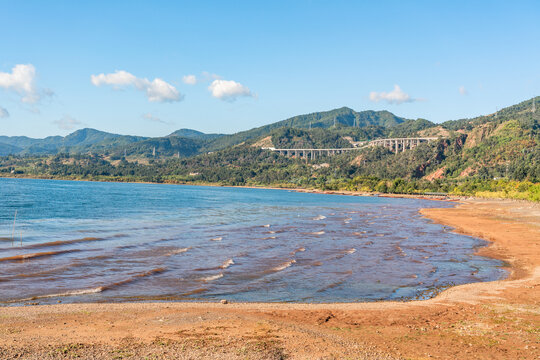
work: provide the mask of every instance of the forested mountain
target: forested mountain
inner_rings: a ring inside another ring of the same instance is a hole
[[[126,155],[132,157],[160,158],[167,157],[187,157],[195,155],[199,153],[204,141],[196,138],[192,138],[173,136],[167,136],[169,137],[151,138],[136,142],[131,143],[124,146],[118,146],[107,152],[111,157],[113,159],[119,159]]]
[[[0,156],[7,156],[7,155],[19,153],[22,149],[16,146],[8,144],[2,143],[0,143]]]
[[[191,129],[187,129],[183,128],[185,129],[180,129],[170,134],[169,136],[173,136],[189,138],[202,139],[213,139],[224,136],[226,135],[222,134],[208,134],[195,130]]]
[[[50,149],[57,148],[60,143],[61,143],[63,138],[60,136],[52,136],[41,139],[35,139],[24,136],[15,136],[11,137],[7,136],[0,136],[0,143],[13,146],[19,149],[19,152],[23,150],[34,146],[37,148]]]
[[[355,128],[362,129],[373,126],[385,129],[392,127],[407,121],[406,119],[399,117],[387,111],[367,111],[357,112],[347,107],[343,107],[334,110],[301,115],[277,122],[234,134],[220,137],[216,139],[207,145],[208,150],[213,151],[239,144],[248,140],[254,139],[270,135],[274,130],[282,128],[310,129],[319,128],[327,129],[346,128]]]
[[[64,152],[76,154],[85,153],[102,153],[107,155],[112,154],[116,157],[124,153],[129,156],[152,156],[154,145],[161,156],[173,156],[178,154],[182,157],[219,150],[264,136],[272,136],[275,130],[285,128],[308,129],[328,129],[344,136],[351,135],[355,138],[369,139],[385,135],[385,129],[394,128],[398,129],[413,121],[399,117],[387,111],[368,111],[356,112],[351,109],[344,107],[339,109],[296,116],[291,118],[267,125],[230,135],[220,134],[207,134],[193,129],[180,129],[164,137],[152,138],[114,134],[86,128],[77,131],[64,137],[58,136],[49,137],[42,139],[34,139],[22,136],[12,137],[0,136],[0,143],[12,146],[0,148],[0,155],[17,154],[54,154]],[[338,142],[332,146],[340,147],[339,143],[344,144],[342,139],[336,138]]]
[[[288,119],[264,126],[256,129],[261,129],[268,130],[282,127],[301,128],[319,127],[320,128],[329,128],[335,125],[341,125],[353,127],[364,127],[372,125],[376,125],[384,127],[391,127],[399,124],[407,120],[397,116],[387,111],[367,111],[357,112],[347,107],[343,107],[335,110],[321,112],[317,112],[309,114],[296,116]]]
[[[98,152],[146,139],[145,137],[119,135],[96,130],[95,129],[85,128],[76,131],[64,137],[58,136],[53,136],[42,139],[35,139],[24,136],[16,136],[12,137],[4,136],[0,136],[0,143],[13,146],[11,154],[53,154],[61,152],[79,153],[84,152]]]
[[[488,193],[501,197],[525,198],[540,201],[540,109],[533,113],[533,101],[540,102],[538,97],[501,110],[496,114],[452,121],[437,125],[423,119],[413,120],[398,120],[390,126],[376,124],[360,127],[349,126],[347,122],[333,124],[333,113],[350,114],[349,109],[339,109],[324,116],[323,123],[331,118],[331,127],[299,127],[308,119],[316,119],[315,115],[282,124],[299,126],[279,126],[272,124],[263,130],[259,128],[242,133],[209,138],[190,130],[182,130],[183,137],[173,135],[161,138],[136,139],[107,135],[89,130],[61,139],[71,150],[77,146],[95,149],[101,146],[106,150],[99,152],[72,154],[65,153],[52,156],[16,156],[0,158],[0,175],[24,176],[125,181],[146,181],[180,183],[213,183],[235,185],[262,185],[407,193],[419,193],[427,191],[439,191],[457,194],[484,195]],[[395,154],[383,147],[368,148],[333,156],[321,156],[314,160],[287,157],[263,148],[269,146],[289,148],[308,148],[351,147],[351,142],[376,138],[434,136],[440,140],[422,144],[414,149]],[[15,145],[0,142],[0,150],[4,153]],[[127,141],[120,146],[105,147],[115,142]]]

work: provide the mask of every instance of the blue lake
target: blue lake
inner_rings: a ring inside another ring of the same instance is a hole
[[[311,194],[279,190],[140,184],[106,183],[19,179],[0,179],[0,302],[17,304],[32,300],[42,303],[165,300],[180,301],[210,301],[224,299],[235,301],[346,302],[424,298],[431,290],[449,285],[500,279],[507,275],[500,261],[473,255],[476,247],[487,245],[485,241],[453,233],[450,228],[433,223],[419,214],[421,208],[455,206],[451,203],[422,200]]]

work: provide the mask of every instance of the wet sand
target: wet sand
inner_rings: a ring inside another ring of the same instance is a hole
[[[83,304],[35,305],[0,308],[0,358],[100,358],[261,359],[328,359],[353,358],[358,359],[431,358],[454,359],[476,358],[489,359],[538,359],[540,352],[540,205],[527,202],[499,200],[465,200],[458,207],[447,209],[425,209],[421,213],[437,222],[454,227],[458,232],[483,238],[492,242],[491,246],[479,250],[479,254],[505,260],[511,273],[507,280],[461,285],[445,290],[434,298],[426,301],[331,304],[281,304],[162,303]]]

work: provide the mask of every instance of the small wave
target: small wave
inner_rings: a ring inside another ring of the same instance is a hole
[[[214,237],[216,238],[212,238],[209,240],[214,241],[220,241],[224,238],[222,237]]]
[[[298,248],[291,252],[291,255],[295,255],[298,252],[304,252],[306,249],[303,247],[299,247],[301,248]]]
[[[318,216],[312,219],[313,220],[317,221],[320,220],[326,219],[326,216],[320,215],[318,215]]]
[[[223,277],[224,276],[223,273],[222,273],[215,275],[201,278],[200,281],[202,281],[206,282],[216,280]]]
[[[267,240],[276,239],[276,236],[271,236],[269,237],[261,238],[261,240]]]
[[[289,267],[293,264],[296,263],[296,260],[293,259],[278,266],[272,269],[272,270],[276,271],[280,271],[285,269]]]
[[[233,259],[229,259],[225,261],[220,267],[221,269],[225,269],[231,266],[232,265],[236,264],[235,263]]]
[[[136,248],[140,245],[135,244],[132,244],[128,245],[118,246],[117,249],[122,250],[130,249],[135,248]]]
[[[10,301],[13,302],[20,302],[33,300],[47,298],[63,297],[72,296],[84,295],[89,294],[100,293],[109,289],[130,283],[142,278],[161,273],[165,271],[165,268],[157,268],[146,272],[134,275],[130,278],[114,283],[93,288],[76,290],[71,290],[66,292],[53,294],[39,295],[28,298],[21,299]]]
[[[270,226],[270,224],[265,224],[267,225],[263,225],[262,227],[269,228]]]
[[[342,251],[334,258],[339,259],[340,259],[344,257],[344,256],[348,254],[352,254],[356,252],[356,250],[355,248],[351,248],[351,249],[344,250]]]
[[[32,259],[57,255],[68,253],[82,251],[77,249],[72,249],[74,250],[53,251],[45,252],[33,253],[29,254],[17,255],[9,257],[0,258],[0,262],[5,261],[19,261],[23,260]]]
[[[199,268],[192,269],[195,271],[211,271],[216,270],[225,269],[235,264],[234,260],[232,258],[223,262],[222,265],[213,267]]]
[[[268,231],[265,233],[270,234],[274,234],[277,232],[275,231]]]
[[[345,221],[348,222],[346,221],[350,221],[353,219],[350,217],[347,218],[343,220]]]
[[[344,281],[339,281],[330,284],[316,291],[319,293],[325,292],[325,291],[336,287],[344,283]]]
[[[162,268],[157,268],[141,273],[135,275],[130,278],[120,281],[107,285],[102,286],[102,291],[108,290],[112,288],[131,283],[145,277],[151,276],[155,274],[163,273],[166,269],[167,268],[160,267]]]
[[[170,256],[186,252],[190,249],[191,249],[191,247],[187,247],[185,248],[181,248],[175,249],[165,254],[165,256]]]
[[[350,275],[352,275],[352,271],[350,271],[345,274],[346,276],[346,278],[330,284],[316,291],[319,293],[324,292],[327,290],[332,289],[341,285],[345,282]]]
[[[394,245],[394,247],[398,253],[401,257],[405,257],[407,255],[402,249],[399,245]]]
[[[107,255],[106,255],[97,255],[95,256],[87,257],[86,260],[98,260],[107,259],[111,257]]]
[[[82,263],[72,263],[74,264],[70,264],[57,267],[42,271],[38,272],[30,273],[23,273],[17,274],[12,276],[12,278],[23,278],[40,277],[40,276],[53,274],[60,271],[64,271],[65,270],[73,267],[82,266]]]
[[[89,242],[105,240],[105,238],[90,237],[86,237],[84,238],[69,240],[63,240],[65,241],[60,240],[56,241],[41,243],[31,244],[22,246],[21,248],[29,249],[36,248],[41,248],[68,245],[86,242]]]
[[[312,232],[308,234],[315,235],[322,235],[326,233],[323,231],[319,231],[317,232]]]
[[[21,302],[34,300],[41,299],[50,298],[63,297],[83,295],[90,294],[99,293],[105,290],[101,285],[100,287],[85,289],[67,291],[67,292],[53,294],[39,295],[28,298],[21,299],[10,301],[11,302]]]
[[[201,293],[207,291],[207,288],[200,288],[193,290],[182,294],[182,296],[187,296]]]

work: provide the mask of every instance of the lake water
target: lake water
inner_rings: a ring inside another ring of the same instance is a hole
[[[485,241],[452,233],[450,228],[435,224],[421,216],[417,210],[428,207],[451,207],[451,203],[422,200],[311,194],[277,190],[165,185],[82,182],[18,179],[0,179],[0,302],[17,304],[29,301],[41,303],[163,300],[211,301],[225,299],[234,301],[345,302],[426,298],[432,290],[450,285],[499,279],[507,275],[500,261],[472,255],[476,247],[485,246]],[[17,218],[13,232],[13,220],[17,209]]]

